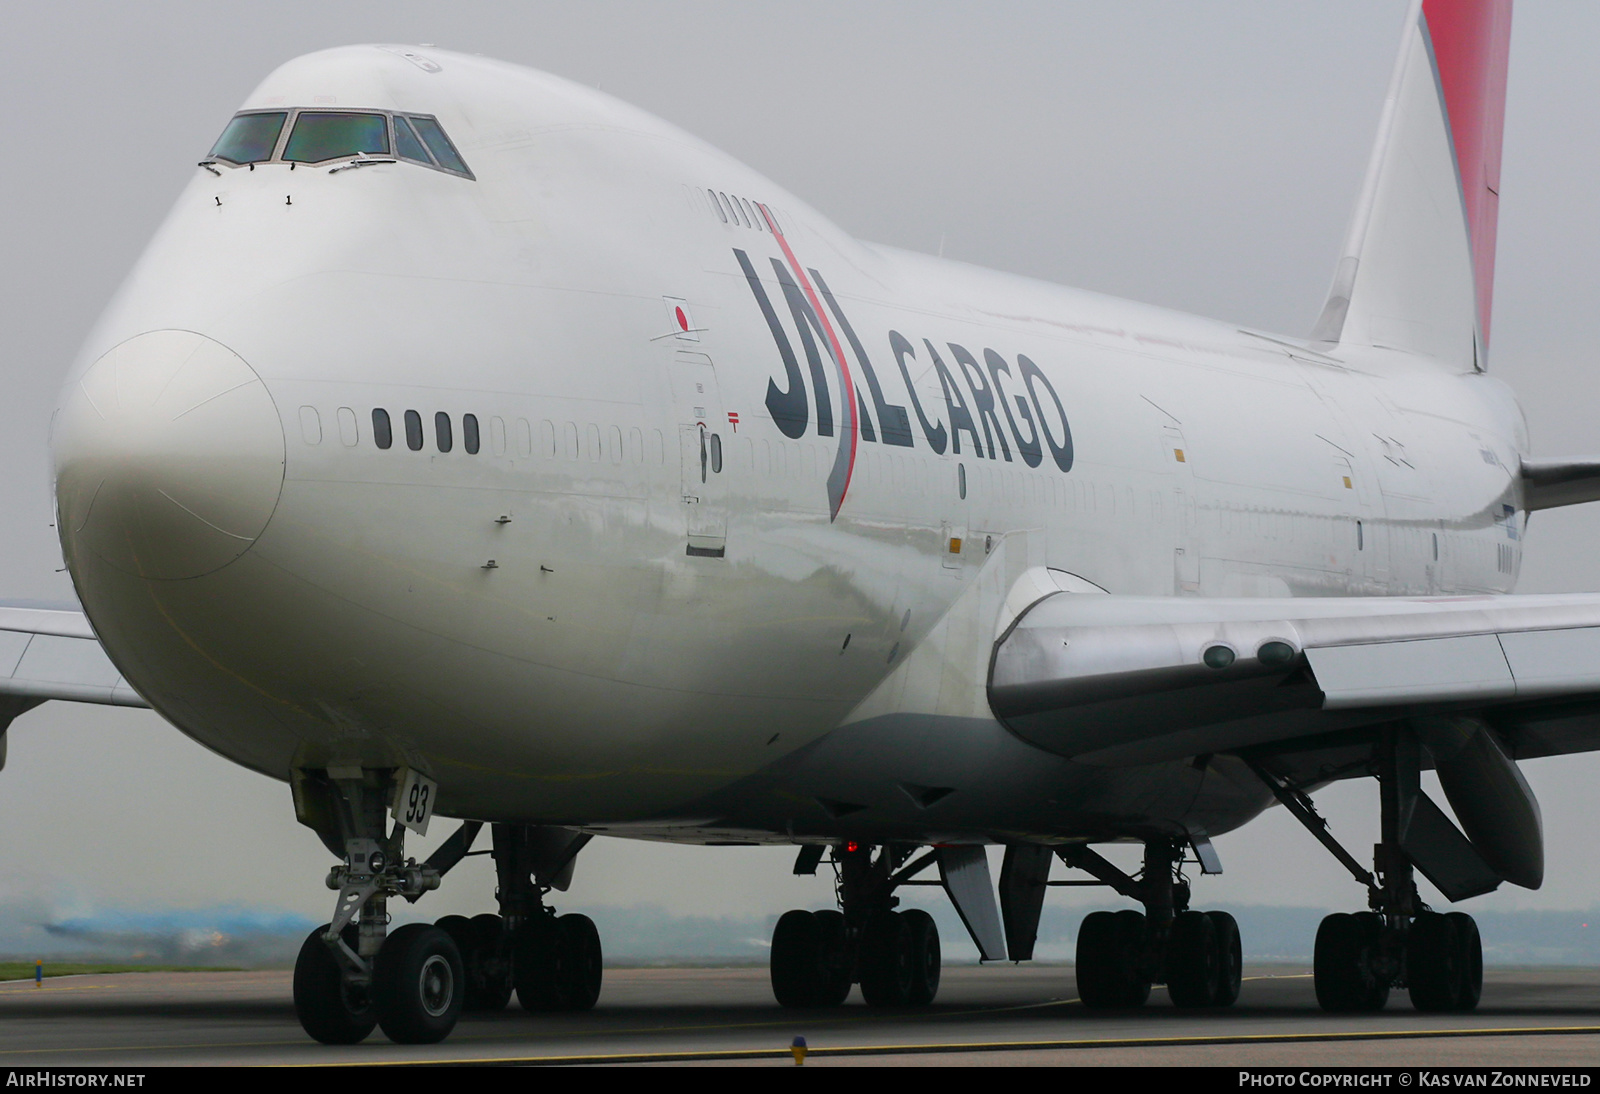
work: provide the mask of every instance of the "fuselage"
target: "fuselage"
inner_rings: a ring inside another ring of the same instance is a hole
[[[472,177],[406,164],[211,163],[191,183],[73,367],[54,434],[62,543],[81,602],[116,664],[157,710],[206,746],[275,778],[333,762],[418,767],[439,780],[441,812],[683,838],[786,839],[848,830],[982,839],[1007,830],[1051,837],[1185,824],[1223,832],[1265,807],[1263,788],[1188,764],[1092,769],[1026,746],[985,714],[980,656],[1011,581],[1041,565],[1112,593],[1167,596],[1409,595],[1509,591],[1520,567],[1522,415],[1502,383],[1383,349],[1316,351],[1293,339],[859,242],[746,166],[642,112],[552,77],[476,58],[354,46],[292,61],[264,82],[242,109],[416,112],[440,120]]]

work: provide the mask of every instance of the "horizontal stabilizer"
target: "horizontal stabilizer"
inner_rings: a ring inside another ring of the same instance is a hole
[[[1600,456],[1569,459],[1522,460],[1520,471],[1524,494],[1524,509],[1534,511],[1600,500]]]

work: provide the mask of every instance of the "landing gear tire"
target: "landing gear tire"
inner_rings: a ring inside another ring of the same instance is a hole
[[[1145,944],[1145,917],[1140,913],[1126,909],[1118,912],[1098,911],[1085,916],[1078,933],[1076,951],[1076,983],[1082,1002],[1091,1009],[1141,1007],[1148,999],[1151,984],[1140,966]]]
[[[817,932],[818,954],[820,972],[815,981],[816,995],[814,1005],[822,1007],[835,1007],[841,1005],[849,995],[854,980],[852,958],[847,936],[846,921],[842,912],[829,909],[814,913]]]
[[[918,972],[911,930],[904,916],[892,911],[880,911],[869,920],[863,933],[860,955],[860,984],[864,1001],[871,1007],[901,1007],[910,1003]]]
[[[769,976],[774,995],[780,1006],[788,1008],[806,1008],[819,1005],[818,977],[822,952],[816,914],[805,910],[791,910],[781,916],[774,930],[769,958]]]
[[[905,924],[910,952],[912,972],[911,986],[906,999],[907,1004],[914,1006],[925,1006],[932,1003],[937,994],[942,968],[942,956],[937,926],[930,914],[920,909],[911,909],[900,914]]]
[[[1173,920],[1167,958],[1166,980],[1170,998],[1174,1006],[1187,1009],[1209,1007],[1216,1002],[1221,965],[1216,929],[1213,920],[1204,913],[1190,910],[1180,913]]]
[[[1380,954],[1382,920],[1374,912],[1352,913],[1336,913],[1325,918],[1319,926],[1314,951],[1314,984],[1319,1005],[1328,1012],[1356,1012],[1381,1010],[1386,1003],[1389,992],[1389,982],[1378,974],[1377,964]]]
[[[511,951],[505,943],[505,925],[501,916],[490,912],[473,917],[470,921],[473,931],[473,945],[478,956],[480,980],[473,977],[469,966],[469,1006],[473,1003],[476,990],[476,1009],[487,1012],[501,1011],[507,1006],[514,989],[511,965]]]
[[[332,1045],[346,1045],[359,1043],[369,1036],[377,1023],[370,992],[361,986],[345,984],[339,965],[322,939],[329,926],[325,924],[312,932],[303,943],[296,960],[293,978],[293,997],[296,1014],[305,1032],[319,1042]],[[345,941],[354,946],[355,930],[346,929]]]
[[[597,929],[587,916],[573,914],[558,917],[542,915],[531,918],[520,928],[514,941],[512,975],[517,996],[523,1008],[532,1011],[576,1011],[591,1009],[599,998],[603,974],[601,944]]]
[[[1472,916],[1461,912],[1446,913],[1446,919],[1456,921],[1458,941],[1461,949],[1464,972],[1455,1010],[1461,1012],[1475,1011],[1481,998],[1483,969],[1481,938],[1476,922]]]
[[[1407,937],[1407,970],[1410,999],[1418,1011],[1445,1012],[1472,1010],[1481,994],[1481,944],[1475,922],[1463,913],[1423,912],[1414,919]]]
[[[374,962],[372,996],[378,1024],[392,1041],[403,1044],[433,1044],[445,1038],[453,1029],[461,1013],[465,994],[465,973],[459,950],[447,931],[425,924],[409,924],[389,933]]]
[[[460,915],[450,915],[441,918],[435,922],[434,926],[447,933],[456,944],[464,968],[463,991],[463,1013],[481,1010],[479,984],[482,978],[482,965],[475,932],[470,919]]]
[[[600,995],[603,976],[603,954],[598,930],[590,918],[581,914],[566,914],[556,920],[560,950],[557,963],[557,983],[562,1011],[585,1011],[594,1007]]]
[[[516,995],[522,1007],[529,1011],[553,1011],[561,1009],[559,978],[560,932],[553,917],[541,914],[530,917],[518,929],[513,940],[513,979]]]
[[[1240,933],[1236,920],[1228,912],[1213,911],[1205,913],[1211,921],[1216,934],[1219,963],[1217,989],[1212,1005],[1216,1007],[1232,1006],[1238,999],[1242,983],[1242,946]]]
[[[512,990],[508,966],[500,955],[501,937],[504,931],[502,918],[492,914],[484,914],[471,919],[458,915],[445,916],[434,925],[449,934],[459,950],[465,971],[463,1012],[493,1011],[504,1009]]]

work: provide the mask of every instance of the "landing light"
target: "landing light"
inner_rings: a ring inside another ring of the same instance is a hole
[[[1257,651],[1257,656],[1263,665],[1274,667],[1280,667],[1289,664],[1295,656],[1295,649],[1286,642],[1273,640],[1263,643]]]
[[[1228,668],[1236,659],[1236,653],[1227,646],[1218,644],[1207,647],[1203,653],[1203,662],[1209,667],[1216,669]]]

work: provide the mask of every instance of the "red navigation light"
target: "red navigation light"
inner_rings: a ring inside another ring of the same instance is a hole
[[[845,847],[846,851],[849,853],[853,853],[859,851],[859,844],[854,841],[847,841]]]

